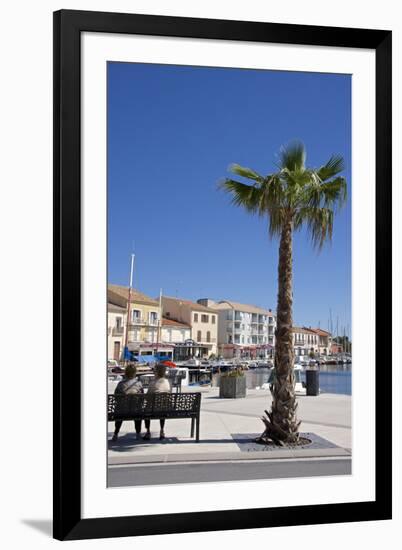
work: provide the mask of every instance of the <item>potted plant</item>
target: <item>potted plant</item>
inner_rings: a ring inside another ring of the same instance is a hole
[[[220,376],[220,381],[219,398],[241,398],[246,396],[246,377],[242,369],[238,368],[239,369],[234,370],[224,373]]]

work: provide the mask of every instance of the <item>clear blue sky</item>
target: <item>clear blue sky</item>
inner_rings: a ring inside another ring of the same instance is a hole
[[[130,255],[133,244],[136,257],[134,287],[151,296],[158,296],[160,286],[164,294],[196,300],[201,297],[232,300],[276,309],[278,240],[269,240],[266,221],[252,216],[231,205],[229,196],[217,189],[217,181],[228,175],[227,167],[234,162],[253,168],[263,174],[273,171],[280,146],[294,139],[301,139],[307,147],[307,165],[320,166],[334,153],[344,155],[348,188],[348,204],[335,219],[333,242],[317,254],[303,230],[294,237],[294,323],[328,328],[329,311],[331,307],[334,329],[339,318],[339,328],[351,324],[351,208],[351,76],[342,75],[122,63],[108,63],[108,282],[128,285]]]

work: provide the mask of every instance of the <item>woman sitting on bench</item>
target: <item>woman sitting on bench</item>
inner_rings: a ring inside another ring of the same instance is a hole
[[[125,369],[125,375],[115,388],[115,395],[129,395],[133,394],[144,393],[143,388],[141,383],[136,376],[136,367],[130,363]],[[123,422],[122,420],[116,420],[115,423],[115,430],[111,441],[117,441],[118,435]],[[141,420],[134,420],[136,434],[136,438],[139,439],[141,431]]]
[[[158,393],[170,393],[171,391],[169,382],[166,377],[166,366],[160,363],[155,366],[155,379],[150,383],[147,394]],[[150,426],[151,420],[149,419],[145,419],[146,432],[142,439],[149,440],[151,437]],[[160,419],[160,440],[163,440],[165,437],[164,429],[165,423],[165,419]]]

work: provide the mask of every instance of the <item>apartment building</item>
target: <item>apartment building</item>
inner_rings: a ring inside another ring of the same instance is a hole
[[[319,353],[319,336],[314,329],[303,327],[293,327],[293,338],[294,352],[296,356],[301,356],[308,355],[312,353],[316,354]]]
[[[331,333],[320,328],[315,328],[317,329],[310,329],[313,330],[318,336],[318,351],[320,355],[329,355],[331,354],[332,342],[332,337]]]
[[[225,358],[264,358],[272,356],[275,342],[276,316],[272,311],[255,306],[225,300],[217,302],[210,299],[201,299],[197,302],[217,312],[218,316],[218,348],[219,354]]]
[[[126,333],[128,329],[128,349],[135,355],[149,355],[155,353],[164,353],[171,357],[173,352],[173,345],[167,346],[163,344],[160,324],[161,314],[159,302],[135,289],[131,291],[129,322],[127,328],[127,307],[129,288],[117,285],[108,285],[108,359],[115,359],[123,354]]]
[[[217,354],[217,326],[218,316],[215,310],[197,303],[188,300],[164,296],[162,296],[162,304],[163,314],[165,318],[177,321],[190,327],[190,338],[191,342],[188,342],[188,355],[194,355],[202,357],[206,357]]]
[[[191,339],[191,326],[163,316],[162,321],[162,342],[165,343],[182,344]]]

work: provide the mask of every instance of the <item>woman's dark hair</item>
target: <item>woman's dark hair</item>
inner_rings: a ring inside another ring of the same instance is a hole
[[[165,377],[166,371],[166,365],[162,364],[163,363],[158,363],[155,367],[155,374],[160,378],[161,378]]]
[[[136,366],[132,364],[130,364],[126,366],[125,370],[125,374],[127,378],[134,378],[136,374]]]

